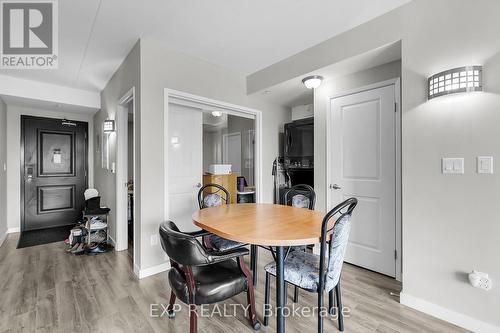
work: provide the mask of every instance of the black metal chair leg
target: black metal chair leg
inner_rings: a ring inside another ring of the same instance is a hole
[[[265,291],[264,310],[264,326],[268,326],[269,322],[269,318],[268,313],[266,310],[270,308],[269,307],[270,299],[269,301],[270,295],[270,275],[267,271],[266,273],[265,282]]]
[[[340,280],[335,288],[335,293],[337,305],[338,322],[339,328],[340,331],[344,331],[343,313],[343,309],[341,297],[341,293]]]
[[[335,309],[334,293],[334,289],[331,289],[329,293],[329,314],[333,316],[334,314],[335,316],[336,307]]]
[[[296,303],[298,302],[299,292],[299,290],[297,286],[295,286],[294,289],[294,295],[293,302]]]
[[[253,284],[255,288],[257,285],[257,274],[258,268],[257,270],[258,264],[258,247],[255,245],[251,245],[251,267],[253,278]]]
[[[323,296],[322,292],[318,292],[318,333],[323,333],[323,317],[322,313],[323,305]]]

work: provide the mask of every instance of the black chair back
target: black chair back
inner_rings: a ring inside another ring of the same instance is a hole
[[[205,204],[205,197],[212,196],[220,198],[221,203],[228,204],[230,203],[230,195],[228,191],[222,186],[218,184],[209,183],[200,188],[199,192],[198,193],[198,198],[199,208],[201,209],[209,207],[217,206],[217,204],[215,204],[209,205]],[[216,189],[214,191],[210,191],[206,196],[204,194],[205,190],[209,189],[210,190],[212,188]],[[224,196],[220,195],[224,193]]]
[[[198,240],[194,236],[180,232],[174,222],[169,221],[161,223],[159,230],[162,249],[166,252],[170,259],[178,264],[188,266],[196,266],[205,265],[211,263],[205,250]]]
[[[323,292],[325,285],[326,275],[330,274],[336,285],[340,276],[344,256],[347,245],[350,227],[352,213],[357,204],[358,200],[355,198],[349,198],[332,209],[325,216],[322,223],[321,235],[319,285],[320,292]],[[337,215],[339,215],[334,225],[330,228],[328,226],[330,219]],[[331,233],[332,237],[331,241],[328,241],[328,234]],[[326,257],[328,251],[328,261]]]
[[[283,196],[284,204],[289,206],[293,206],[293,198],[298,195],[301,195],[305,197],[309,200],[307,207],[300,207],[303,208],[307,208],[314,211],[316,197],[314,189],[310,185],[304,184],[298,184],[293,186],[285,192]]]

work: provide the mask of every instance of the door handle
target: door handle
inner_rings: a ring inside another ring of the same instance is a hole
[[[337,184],[330,184],[330,189],[338,190],[342,188]]]
[[[202,186],[202,184],[201,183],[197,183],[196,186],[197,188],[201,188]]]
[[[33,167],[27,167],[26,170],[26,176],[25,181],[27,182],[31,182],[34,177],[33,178],[33,174],[34,172]]]

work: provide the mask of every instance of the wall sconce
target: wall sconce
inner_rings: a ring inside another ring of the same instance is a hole
[[[104,121],[103,126],[103,132],[106,133],[114,132],[115,130],[115,121],[113,120],[108,119]]]
[[[482,91],[482,66],[465,66],[441,72],[428,78],[428,99],[450,94],[464,92]]]

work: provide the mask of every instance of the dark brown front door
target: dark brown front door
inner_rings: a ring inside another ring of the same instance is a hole
[[[84,201],[83,194],[87,186],[87,138],[88,124],[84,122],[66,121],[58,119],[22,116],[21,121],[22,134],[21,139],[21,183],[21,208],[22,230],[32,230],[72,224],[81,216]]]

